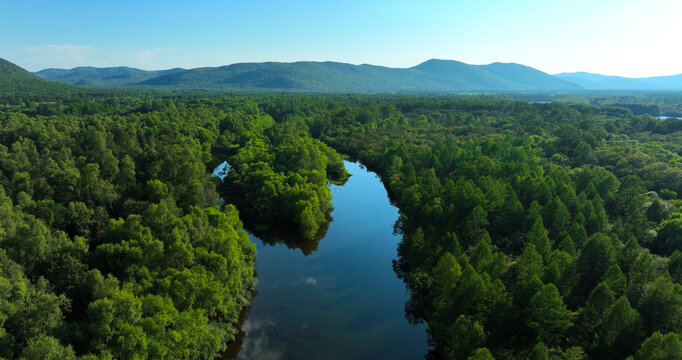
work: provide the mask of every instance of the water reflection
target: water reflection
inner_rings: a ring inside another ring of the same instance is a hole
[[[393,233],[393,225],[398,216],[398,210],[390,204],[384,186],[377,177],[357,164],[347,162],[346,166],[354,176],[343,186],[332,185],[334,218],[315,240],[305,241],[291,232],[254,232],[251,240],[257,245],[256,269],[258,274],[257,296],[253,298],[250,309],[245,313],[241,331],[222,359],[378,359],[419,359],[428,354],[428,347],[425,327],[410,311],[410,298],[403,283],[393,270],[392,261],[397,258],[396,248],[401,238]]]
[[[227,162],[228,161],[223,161],[223,162],[214,168],[213,175],[219,177],[221,181],[222,180],[227,176],[231,167],[230,166]]]
[[[282,359],[284,355],[282,351],[274,348],[270,340],[270,336],[276,335],[277,328],[273,321],[265,320],[257,320],[249,319],[243,324],[242,329],[246,335],[242,344],[241,350],[236,358],[240,360],[250,360],[254,359],[265,360],[277,360]]]
[[[283,245],[292,250],[300,250],[305,256],[309,256],[318,249],[320,241],[326,236],[332,219],[330,215],[327,223],[323,224],[319,229],[316,235],[311,239],[304,238],[293,228],[282,225],[272,226],[267,229],[260,227],[261,231],[256,230],[257,226],[248,219],[244,219],[245,226],[249,229],[255,229],[249,232],[264,244],[275,246]]]
[[[285,224],[260,224],[251,219],[247,218],[243,212],[241,218],[246,228],[249,229],[249,233],[259,239],[264,243],[272,246],[283,245],[290,249],[299,249],[306,257],[317,250],[320,240],[325,237],[329,228],[329,224],[333,221],[332,217],[329,215],[326,223],[319,228],[315,236],[311,239],[303,238],[295,228],[289,227]],[[222,182],[228,174],[231,167],[225,160],[215,167],[212,174],[218,177]],[[219,203],[224,205],[224,199]]]

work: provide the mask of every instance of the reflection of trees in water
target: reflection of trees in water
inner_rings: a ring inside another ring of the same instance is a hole
[[[333,218],[329,214],[327,222],[320,227],[313,239],[305,239],[296,228],[292,226],[284,224],[272,224],[265,226],[253,223],[251,219],[244,218],[245,227],[248,232],[259,239],[265,244],[273,246],[280,245],[284,245],[290,249],[298,249],[306,256],[310,255],[318,249],[319,243],[326,235]]]
[[[272,332],[276,330],[274,322],[270,321],[260,321],[248,319],[248,315],[251,310],[250,306],[243,309],[239,318],[239,331],[235,336],[234,341],[230,342],[220,357],[221,360],[246,359],[273,360],[281,359],[284,354],[280,351],[269,348],[269,338]],[[306,257],[317,250],[319,243],[326,235],[333,218],[328,215],[328,220],[319,230],[314,239],[304,239],[294,227],[279,224],[267,226],[254,224],[252,219],[242,218],[245,228],[251,236],[259,238],[263,243],[271,246],[284,245],[290,249],[299,249]],[[253,297],[257,297],[257,291],[255,291]],[[309,282],[310,278],[304,281]]]
[[[393,269],[397,276],[404,282],[410,296],[405,305],[405,317],[411,325],[421,324],[425,322],[424,310],[427,303],[425,297],[425,288],[420,287],[418,282],[412,282],[408,281],[409,270],[404,255],[405,249],[404,240],[401,240],[397,247],[398,259],[392,260]],[[438,348],[428,332],[428,336],[429,352],[423,357],[427,360],[438,360],[446,358],[440,348]],[[400,234],[399,225],[396,221],[394,228],[396,234]]]
[[[320,226],[315,236],[311,239],[307,239],[302,236],[299,230],[293,224],[281,223],[273,223],[267,224],[257,223],[256,219],[249,218],[247,212],[240,212],[240,217],[242,220],[245,228],[249,233],[258,238],[265,244],[273,246],[281,244],[290,249],[299,249],[306,257],[317,250],[320,240],[325,237],[329,228],[330,224],[333,220],[329,212],[326,216],[328,221]],[[213,174],[223,179],[229,172],[230,166],[227,162],[223,162],[215,168]],[[229,196],[224,192],[220,192],[221,197],[217,204],[221,206],[231,202],[223,199],[229,199]]]
[[[251,309],[250,305],[243,308],[239,315],[238,326],[239,331],[235,335],[234,341],[228,343],[227,347],[223,353],[219,355],[218,359],[225,360],[229,360],[236,359],[240,351],[243,346],[245,336],[247,335],[244,329],[244,325]],[[257,296],[257,291],[254,291],[253,297]]]

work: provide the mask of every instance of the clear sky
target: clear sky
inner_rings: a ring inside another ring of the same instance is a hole
[[[32,71],[50,67],[69,68],[77,66],[131,66],[146,69],[186,68],[224,65],[239,62],[327,60],[360,64],[365,63],[395,67],[410,67],[431,58],[452,59],[474,64],[484,64],[497,61],[522,63],[549,73],[584,71],[634,77],[682,74],[682,0],[573,0],[569,1],[499,0],[341,0],[289,1],[237,0],[210,1],[148,0],[83,1],[31,0],[0,0],[0,56]]]

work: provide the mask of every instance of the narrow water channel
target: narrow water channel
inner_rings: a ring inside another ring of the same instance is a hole
[[[258,278],[257,292],[245,317],[239,338],[224,355],[224,359],[272,360],[291,359],[422,359],[428,351],[425,324],[411,325],[406,318],[404,308],[409,297],[404,284],[392,270],[392,260],[397,257],[396,247],[401,238],[394,235],[392,227],[398,216],[398,209],[390,204],[385,189],[377,176],[357,163],[346,162],[347,169],[353,175],[344,186],[332,186],[334,210],[331,223],[325,237],[316,244],[308,244],[303,248],[289,247],[282,243],[271,245],[252,236],[252,240],[257,246],[256,270]]]

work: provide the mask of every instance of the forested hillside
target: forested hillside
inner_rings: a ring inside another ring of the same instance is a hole
[[[42,78],[69,84],[73,85],[95,87],[114,87],[141,82],[153,78],[185,70],[178,68],[166,70],[149,71],[123,66],[119,67],[98,68],[94,67],[78,67],[71,69],[45,69],[34,73]]]
[[[249,91],[274,91],[324,93],[379,93],[492,92],[515,91],[545,91],[582,89],[579,85],[557,78],[535,69],[517,64],[494,63],[489,65],[471,65],[456,61],[434,59],[410,68],[392,68],[365,64],[357,65],[336,62],[250,63],[241,63],[218,67],[197,68],[162,76],[141,82],[137,85],[148,87],[186,88],[193,89],[223,89]]]
[[[32,99],[46,97],[56,93],[60,94],[75,93],[79,92],[78,88],[55,82],[44,80],[24,69],[6,60],[0,58],[0,101],[3,103],[17,103],[21,102],[25,99]]]

